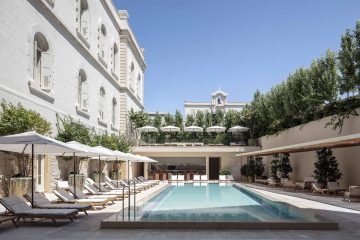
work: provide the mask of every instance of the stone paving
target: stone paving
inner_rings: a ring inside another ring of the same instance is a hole
[[[248,230],[234,231],[185,230],[105,230],[99,229],[101,220],[107,218],[120,209],[122,205],[121,201],[103,210],[93,211],[88,216],[82,215],[73,223],[67,222],[62,222],[55,226],[50,222],[46,221],[35,223],[20,224],[19,228],[15,229],[11,223],[5,223],[0,225],[0,240],[20,240],[25,239],[30,240],[34,239],[38,240],[53,239],[84,239],[88,240],[95,239],[139,239],[143,240],[152,239],[197,239],[277,239],[340,239],[344,240],[351,239],[360,239],[360,212],[313,201],[307,199],[276,193],[264,190],[258,190],[272,197],[277,198],[311,209],[311,211],[338,222],[340,226],[340,230],[334,231],[295,231],[291,230],[285,231],[281,230],[271,231]]]

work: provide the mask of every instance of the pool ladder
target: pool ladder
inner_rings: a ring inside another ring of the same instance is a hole
[[[122,190],[122,199],[123,197],[122,205],[122,211],[123,221],[125,217],[125,189],[128,189],[129,196],[128,197],[128,219],[130,222],[131,214],[131,210],[130,206],[131,202],[131,183],[133,183],[133,190],[134,188],[133,199],[134,197],[133,208],[134,220],[135,222],[136,212],[136,182],[133,180],[129,180],[129,181],[128,185],[123,187]]]

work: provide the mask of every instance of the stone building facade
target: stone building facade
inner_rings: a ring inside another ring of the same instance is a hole
[[[132,108],[135,110],[144,109],[144,73],[146,66],[144,60],[144,50],[140,48],[129,25],[127,12],[117,10],[111,0],[74,0],[66,1],[44,0],[14,0],[3,2],[0,9],[0,99],[15,104],[21,103],[24,107],[37,111],[52,124],[52,136],[56,135],[57,116],[70,116],[101,132],[116,133],[127,133],[127,111]],[[37,189],[43,191],[53,187],[56,181],[61,178],[61,173],[66,164],[55,158],[40,156],[37,162],[37,166],[40,170],[38,175],[42,180]],[[9,178],[13,172],[13,158],[4,153],[0,153],[1,164],[0,173],[0,180]]]

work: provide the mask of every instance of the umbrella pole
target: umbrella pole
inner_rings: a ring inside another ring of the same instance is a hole
[[[32,144],[32,153],[31,162],[32,174],[31,189],[31,207],[34,208],[34,144]]]
[[[116,159],[116,167],[117,173],[116,171],[117,175],[117,189],[119,186],[119,174],[118,173],[119,169],[118,165],[118,161]]]
[[[129,178],[130,166],[129,168],[130,161],[128,159],[127,169],[128,167],[127,171],[128,169],[128,175],[127,173],[128,177],[128,184],[129,182]]]
[[[76,164],[75,155],[75,151],[73,154],[73,174],[74,178],[73,182],[74,188],[74,196],[75,200],[77,198],[76,189]]]
[[[100,154],[99,156],[99,161],[98,174],[98,178],[99,188],[99,192],[101,192],[101,180],[100,182],[101,175],[100,170],[101,172],[101,165]]]

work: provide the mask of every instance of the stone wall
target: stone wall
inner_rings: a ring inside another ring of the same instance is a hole
[[[342,132],[332,130],[330,127],[325,128],[326,123],[330,121],[330,117],[324,118],[304,125],[291,128],[277,135],[266,136],[259,139],[263,149],[266,149],[294,144],[318,140],[347,135],[360,133],[360,117],[354,116],[345,120]],[[340,185],[346,188],[350,185],[360,185],[360,173],[359,175],[360,163],[359,159],[360,153],[360,147],[349,147],[347,148],[342,148],[334,149],[333,152],[339,163],[339,167],[343,175],[342,179],[340,181]],[[314,151],[308,152],[291,154],[290,159],[294,170],[290,177],[296,180],[301,180],[305,177],[313,175],[314,167],[314,162],[316,158],[316,152]],[[269,170],[272,157],[264,157],[264,161],[266,165],[265,175],[269,176]],[[360,113],[360,108],[356,110]]]

